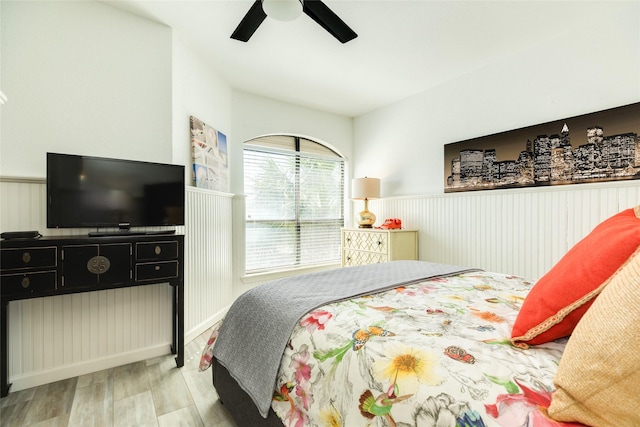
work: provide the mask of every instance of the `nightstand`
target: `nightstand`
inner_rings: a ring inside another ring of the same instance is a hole
[[[342,229],[342,266],[352,266],[384,262],[396,260],[418,260],[418,231],[402,229],[398,230],[372,229],[358,229]]]

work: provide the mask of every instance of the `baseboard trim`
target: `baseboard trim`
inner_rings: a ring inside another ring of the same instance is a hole
[[[114,355],[97,359],[93,359],[78,363],[57,367],[52,369],[10,376],[11,387],[9,392],[14,392],[62,380],[92,373],[152,358],[171,354],[170,343],[166,343],[144,348],[129,352]],[[185,334],[185,345],[196,338],[217,323],[223,319],[230,306],[227,306],[193,328]]]
[[[9,380],[11,384],[10,392],[14,392],[62,380],[124,365],[152,358],[171,354],[170,344],[166,343],[129,352],[67,365],[62,366],[52,369],[12,376]]]
[[[214,325],[223,319],[227,312],[230,307],[229,305],[211,316],[190,330],[185,333],[185,343],[192,341]]]

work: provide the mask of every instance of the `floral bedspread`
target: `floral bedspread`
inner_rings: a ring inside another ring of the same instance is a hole
[[[474,272],[446,278],[434,279],[372,295],[326,305],[304,316],[295,328],[284,354],[272,406],[286,426],[478,426],[528,427],[578,425],[551,421],[546,414],[553,388],[553,379],[566,339],[525,350],[511,346],[509,339],[512,325],[523,300],[532,284],[519,277],[483,272]]]

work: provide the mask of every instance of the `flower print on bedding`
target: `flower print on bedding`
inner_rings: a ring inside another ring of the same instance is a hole
[[[566,341],[554,342],[527,350],[512,347],[509,339],[512,325],[531,284],[522,278],[492,273],[474,272],[399,287],[380,293],[326,305],[311,312],[300,320],[283,355],[272,407],[285,424],[290,426],[361,425],[382,426],[451,425],[503,427],[513,414],[529,426],[560,426],[564,424],[544,424],[545,410],[543,406],[528,403],[536,396],[545,396],[553,390],[553,377]]]

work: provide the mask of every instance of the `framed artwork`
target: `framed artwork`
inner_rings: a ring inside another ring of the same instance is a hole
[[[191,116],[190,121],[191,145],[193,169],[193,185],[197,187],[224,192],[230,192],[229,179],[226,135],[201,121],[195,117]]]
[[[597,182],[640,179],[640,102],[629,105],[486,136],[445,145],[445,168],[444,185],[445,193],[454,192]]]

